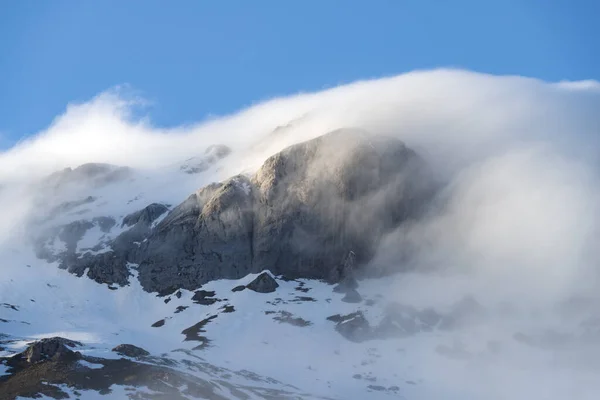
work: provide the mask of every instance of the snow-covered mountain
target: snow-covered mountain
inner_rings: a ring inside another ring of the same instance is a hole
[[[596,398],[600,334],[595,257],[597,196],[593,134],[600,126],[591,104],[600,104],[596,89],[575,90],[568,86],[442,71],[376,81],[263,104],[226,120],[206,123],[198,132],[226,132],[247,128],[250,134],[194,135],[193,131],[140,135],[139,126],[118,118],[124,128],[122,141],[140,144],[101,153],[98,144],[84,157],[59,147],[69,165],[33,156],[52,142],[65,143],[60,120],[49,133],[0,157],[0,165],[6,166],[0,195],[5,229],[0,247],[3,262],[0,279],[0,398],[265,399],[523,399]],[[66,126],[90,127],[79,112]],[[578,132],[566,146],[562,132],[573,126]],[[495,93],[492,105],[483,101]]]

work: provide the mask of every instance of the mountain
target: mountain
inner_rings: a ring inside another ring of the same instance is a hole
[[[498,304],[474,289],[474,278],[465,271],[417,269],[412,261],[415,240],[424,237],[414,226],[441,229],[430,221],[432,213],[446,205],[451,185],[440,181],[430,162],[397,138],[345,127],[292,145],[267,156],[257,169],[212,181],[236,151],[224,145],[212,145],[195,158],[154,170],[95,163],[64,169],[20,189],[29,194],[23,215],[2,251],[4,265],[0,282],[0,399],[32,398],[125,399],[433,399],[479,399],[489,392],[489,383],[517,359],[538,360],[548,356],[547,348],[578,352],[598,339],[593,299],[569,299],[560,310],[578,321],[577,328],[565,334],[557,325],[532,323],[540,314],[518,312],[519,303]],[[543,362],[525,374],[527,380],[547,371]],[[394,261],[383,263],[381,255],[393,246]],[[557,386],[574,378],[571,371],[556,380]],[[567,365],[572,353],[552,353]],[[427,254],[427,241],[421,240],[419,250]],[[460,223],[452,227],[460,235]]]
[[[341,129],[287,148],[269,157],[254,174],[236,176],[199,188],[174,207],[171,198],[158,199],[174,186],[214,167],[231,152],[224,146],[211,146],[192,169],[190,159],[164,176],[172,181],[149,183],[139,170],[105,164],[87,164],[52,174],[38,185],[34,211],[27,221],[27,246],[12,249],[17,255],[13,273],[29,275],[27,290],[12,294],[4,309],[15,315],[2,319],[2,398],[44,395],[53,398],[105,395],[111,397],[164,398],[340,398],[327,390],[314,393],[271,378],[270,371],[227,369],[207,355],[219,337],[221,351],[227,351],[226,340],[246,340],[249,336],[234,334],[250,317],[251,329],[283,330],[311,330],[314,325],[327,329],[337,341],[356,337],[346,316],[332,322],[329,314],[319,317],[310,309],[332,303],[331,315],[360,300],[356,287],[333,302],[332,283],[355,281],[355,275],[368,276],[368,265],[382,237],[405,221],[419,216],[436,189],[426,162],[399,140],[354,129]],[[393,394],[399,390],[397,386],[365,385],[365,390]],[[123,318],[147,321],[131,325],[113,314],[116,306]],[[73,294],[73,279],[83,279],[76,284],[86,293]],[[149,196],[148,185],[166,185]],[[213,339],[212,326],[221,331]],[[172,182],[174,170],[180,178]]]

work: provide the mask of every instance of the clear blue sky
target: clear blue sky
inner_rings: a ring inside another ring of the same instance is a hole
[[[600,79],[600,0],[301,0],[296,1],[226,0],[23,0],[2,2],[0,6],[0,130],[4,145],[43,128],[72,101],[82,101],[118,84],[128,83],[153,102],[150,114],[155,123],[166,126],[200,120],[208,115],[229,113],[259,100],[279,95],[314,90],[358,79],[396,74],[414,69],[451,66],[498,74],[518,74],[550,80]]]

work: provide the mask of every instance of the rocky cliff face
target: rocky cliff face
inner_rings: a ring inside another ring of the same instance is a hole
[[[373,137],[359,130],[339,130],[307,142],[295,145],[269,158],[251,179],[239,175],[224,183],[211,185],[194,194],[169,214],[142,246],[139,253],[139,279],[148,291],[168,292],[180,288],[193,289],[211,280],[220,278],[237,279],[251,273],[269,269],[272,273],[292,278],[300,277],[338,281],[343,277],[341,263],[350,250],[355,251],[358,266],[371,258],[382,235],[407,219],[417,216],[432,193],[433,183],[426,166],[419,156],[396,139]]]
[[[342,129],[288,148],[269,158],[252,177],[236,176],[224,182],[211,184],[199,190],[173,209],[157,225],[153,222],[168,210],[164,205],[154,204],[124,218],[122,223],[127,229],[109,244],[112,251],[78,256],[69,247],[60,258],[62,267],[80,275],[87,271],[88,276],[100,282],[126,284],[128,279],[128,263],[138,264],[139,279],[145,290],[167,294],[180,288],[195,289],[207,282],[217,279],[238,279],[248,274],[266,270],[291,278],[311,278],[337,282],[346,277],[342,262],[351,250],[359,268],[372,258],[383,235],[407,220],[417,217],[432,196],[434,185],[430,172],[422,159],[397,139],[373,136],[360,130]],[[69,228],[77,238],[91,223],[81,223]]]

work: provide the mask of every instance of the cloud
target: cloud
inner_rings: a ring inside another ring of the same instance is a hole
[[[144,100],[120,90],[103,93],[83,104],[72,104],[46,129],[0,154],[0,202],[3,212],[0,222],[3,226],[17,229],[34,207],[30,185],[51,172],[89,162],[102,162],[155,171],[202,153],[209,144],[226,144],[234,150],[218,173],[205,178],[217,180],[257,168],[269,156],[287,146],[342,127],[357,127],[373,133],[397,136],[424,157],[445,186],[436,205],[423,220],[388,235],[373,263],[392,264],[401,258],[398,249],[410,249],[411,256],[405,268],[414,271],[391,291],[400,300],[423,306],[443,306],[470,294],[491,309],[509,301],[526,315],[537,315],[530,320],[493,312],[485,334],[469,330],[464,334],[474,342],[486,342],[491,336],[510,341],[513,334],[522,329],[562,329],[574,334],[583,320],[596,316],[588,313],[575,322],[567,322],[552,310],[573,296],[587,296],[600,304],[597,288],[599,189],[600,83],[593,81],[551,83],[515,76],[494,76],[458,70],[419,71],[388,78],[359,82],[322,91],[269,100],[228,116],[210,118],[195,124],[165,129],[154,126],[150,118],[135,112]],[[539,368],[526,350],[521,354],[505,353],[492,369],[480,369],[481,385],[495,388],[507,399],[509,388],[518,399],[534,389],[559,371],[548,363]],[[581,344],[574,358],[565,361],[569,376],[584,379],[575,371],[593,345]],[[442,379],[440,365],[425,357],[423,362],[447,385],[475,385],[457,372],[453,383]],[[523,382],[511,373],[519,364],[530,366],[530,382]],[[173,184],[165,190],[177,191],[176,198],[182,202],[187,194]],[[520,383],[516,388],[501,387],[493,382],[501,380]],[[581,398],[585,396],[592,385],[579,387]],[[555,398],[551,392],[545,398]]]

